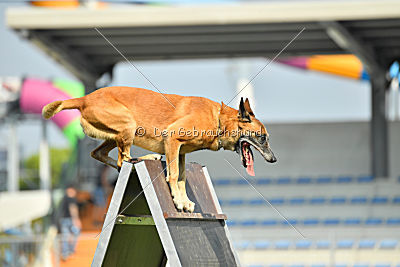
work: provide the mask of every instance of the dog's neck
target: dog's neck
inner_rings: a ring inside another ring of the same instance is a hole
[[[238,124],[237,115],[238,111],[226,105],[222,102],[219,110],[218,121],[218,134],[217,138],[218,142],[218,150],[222,148],[225,150],[230,150],[235,151],[236,138],[230,134],[238,130]]]
[[[219,150],[223,147],[221,139],[222,130],[221,129],[221,122],[220,115],[221,117],[221,112],[223,109],[224,104],[222,103],[219,110],[218,117],[218,121],[217,138],[218,146],[217,150]]]

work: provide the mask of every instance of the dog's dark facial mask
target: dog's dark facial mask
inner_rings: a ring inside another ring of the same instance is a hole
[[[254,166],[254,157],[251,148],[252,145],[262,155],[267,162],[273,163],[277,161],[277,160],[269,145],[269,138],[264,126],[257,120],[256,120],[250,106],[247,98],[245,103],[241,98],[238,117],[239,117],[239,130],[248,134],[241,135],[235,147],[238,154],[240,154],[243,166],[245,167],[248,174],[255,177]]]

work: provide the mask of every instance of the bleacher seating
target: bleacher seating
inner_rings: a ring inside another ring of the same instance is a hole
[[[395,249],[399,248],[400,249],[398,240],[390,239],[379,240],[369,239],[362,239],[358,240],[348,239],[341,239],[336,242],[332,242],[328,240],[321,240],[313,241],[305,239],[299,240],[274,240],[257,240],[252,242],[250,241],[242,241],[234,243],[235,248],[240,250],[253,249],[267,249],[271,250],[278,249],[316,249],[328,249],[333,246],[338,249],[351,249],[355,248],[362,249]]]
[[[349,218],[345,219],[333,218],[320,219],[316,218],[307,218],[303,220],[297,219],[288,219],[288,221],[283,219],[279,220],[275,219],[255,220],[256,219],[238,220],[234,220],[230,219],[227,221],[227,225],[232,227],[237,226],[247,227],[262,226],[267,226],[288,225],[288,222],[293,225],[297,225],[300,224],[306,226],[313,226],[317,225],[322,226],[330,226],[339,225],[346,226],[363,225],[367,226],[388,225],[395,225],[400,226],[400,218],[368,218],[364,219],[358,218]]]
[[[280,185],[295,184],[305,184],[303,185],[312,184],[322,184],[320,185],[336,183],[338,184],[359,183],[369,183],[374,181],[374,177],[370,175],[362,175],[357,177],[351,176],[344,176],[332,177],[328,176],[314,177],[300,177],[296,178],[288,177],[266,178],[256,178],[250,179],[250,183],[251,182],[258,185],[267,185],[276,184]],[[247,183],[244,179],[234,178],[220,178],[218,179],[214,179],[213,182],[215,186],[240,185],[246,185]],[[400,176],[397,181],[400,183]]]
[[[288,265],[280,264],[272,264],[268,265],[256,264],[248,265],[248,267],[328,267],[331,265],[325,264],[310,264],[312,265],[306,264],[292,264]],[[400,267],[399,265],[393,265],[385,263],[370,264],[360,263],[357,263],[353,264],[336,264],[332,266],[335,267]]]
[[[298,263],[296,264],[287,264],[289,265],[281,264],[269,264],[265,265],[261,264],[251,264],[246,266],[249,267],[400,267],[400,264],[394,265],[393,265],[389,263],[378,263],[374,264],[362,263],[346,264],[338,263],[331,266],[327,264],[304,264]]]
[[[304,205],[311,204],[315,205],[320,204],[332,204],[336,205],[345,204],[371,204],[375,205],[390,204],[400,204],[400,196],[395,196],[390,198],[386,196],[374,196],[370,197],[364,196],[347,197],[341,196],[334,196],[329,198],[321,196],[322,197],[314,197],[310,198],[304,197],[296,197],[290,198],[278,197],[267,199],[271,204],[278,205]],[[224,199],[220,199],[220,204],[224,206],[232,205],[236,206],[241,205],[264,205],[266,201],[262,198],[255,198],[253,199],[232,199],[228,200]]]
[[[332,266],[343,267],[400,267],[400,262],[393,261],[393,255],[400,254],[400,179],[384,180],[375,180],[369,175],[355,176],[342,175],[337,177],[324,176],[316,177],[307,177],[249,178],[250,183],[261,193],[262,197],[250,187],[244,179],[238,178],[213,180],[223,211],[228,215],[228,225],[234,241],[243,240],[234,243],[240,254],[244,253],[248,259],[257,254],[257,259],[264,258],[271,264],[261,264],[265,260],[255,261],[253,266],[310,267],[328,267]],[[370,260],[377,254],[379,259],[385,259],[387,255],[391,255],[391,262]],[[332,265],[328,260],[331,254],[339,257]],[[308,238],[302,239],[297,230]],[[358,261],[370,255],[369,260]],[[284,216],[280,216],[276,210]]]

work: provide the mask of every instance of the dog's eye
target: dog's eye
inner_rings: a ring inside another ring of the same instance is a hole
[[[263,134],[260,138],[261,143],[265,143],[266,139],[266,136],[264,135]]]

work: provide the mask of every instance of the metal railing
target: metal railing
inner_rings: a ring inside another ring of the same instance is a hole
[[[53,266],[58,267],[60,264],[60,245],[59,247],[60,240],[58,236],[46,234],[47,235],[18,236],[0,236],[0,266],[7,267],[20,267]]]

